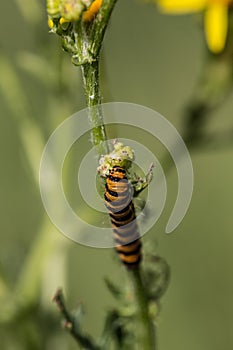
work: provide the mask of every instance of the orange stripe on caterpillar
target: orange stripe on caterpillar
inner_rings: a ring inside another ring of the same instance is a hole
[[[126,171],[120,166],[114,166],[110,171],[106,181],[105,200],[105,204],[109,212],[110,218],[112,225],[114,238],[116,245],[116,249],[120,259],[130,270],[138,267],[141,260],[141,245],[138,227],[136,220],[135,209],[132,200],[130,185],[126,175]]]

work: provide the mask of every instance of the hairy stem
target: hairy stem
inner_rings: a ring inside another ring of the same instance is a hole
[[[103,40],[105,32],[106,29],[113,10],[117,0],[103,0],[103,3],[101,7],[98,15],[93,25],[91,32],[91,37],[92,41],[91,50],[92,54],[96,57],[100,54],[99,53]]]
[[[92,130],[92,142],[96,149],[99,156],[109,153],[106,134],[101,106],[101,98],[99,82],[99,56],[105,32],[112,12],[117,0],[104,0],[97,17],[91,25],[86,27],[81,26],[80,29],[84,34],[82,40],[86,42],[81,43],[81,47],[85,50],[82,51],[85,52],[87,46],[88,50],[92,57],[92,59],[87,61],[81,65],[87,104],[89,108],[89,119]]]
[[[138,311],[141,330],[140,337],[140,344],[144,350],[156,350],[156,338],[155,328],[149,315],[148,300],[139,269],[134,269],[136,270],[129,271],[130,275],[134,288],[136,302],[138,306]]]
[[[91,126],[92,130],[92,142],[96,149],[99,156],[109,153],[108,146],[106,140],[107,140],[106,133],[104,125],[103,116],[101,106],[101,102],[99,80],[99,60],[98,60],[82,65],[82,72],[85,90],[86,96],[87,105],[89,108],[89,122]]]

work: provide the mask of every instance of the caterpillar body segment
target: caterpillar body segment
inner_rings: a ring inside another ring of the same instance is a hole
[[[114,166],[110,172],[106,179],[105,200],[105,204],[109,212],[111,222],[113,230],[114,238],[116,245],[116,249],[118,253],[120,260],[130,269],[138,267],[141,260],[141,247],[140,236],[136,219],[135,210],[132,200],[132,194],[131,187],[127,178],[125,170],[119,166]]]

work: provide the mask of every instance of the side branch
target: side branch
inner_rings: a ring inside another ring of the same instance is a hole
[[[54,297],[53,296],[53,300],[56,304],[59,310],[63,316],[65,321],[64,325],[66,330],[70,332],[70,333],[78,343],[86,349],[89,350],[99,350],[99,347],[95,345],[91,339],[87,336],[83,334],[76,324],[75,319],[68,311],[65,305],[64,297],[61,289],[58,289]]]

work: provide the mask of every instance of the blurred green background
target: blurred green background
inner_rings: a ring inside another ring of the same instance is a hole
[[[85,107],[83,87],[79,68],[72,67],[69,56],[61,50],[59,39],[54,35],[48,34],[45,2],[24,0],[20,1],[1,2],[0,40],[0,101],[1,105],[0,134],[1,169],[0,176],[1,189],[0,252],[1,273],[0,294],[0,337],[1,349],[7,350],[32,349],[78,349],[76,343],[60,327],[60,316],[51,300],[57,287],[63,286],[70,309],[82,301],[85,306],[85,328],[95,337],[101,332],[104,313],[115,303],[105,286],[104,277],[113,275],[116,282],[121,283],[124,271],[113,258],[113,250],[88,248],[70,241],[55,229],[47,217],[41,201],[38,184],[38,172],[41,153],[48,137],[63,120],[75,112]],[[144,238],[145,246],[156,241],[156,249],[167,261],[171,268],[171,280],[169,288],[162,300],[162,308],[158,321],[158,334],[159,350],[230,350],[233,346],[233,304],[232,300],[233,290],[232,268],[233,264],[232,209],[233,188],[232,184],[233,150],[231,139],[227,143],[223,133],[233,128],[233,95],[231,90],[220,106],[209,115],[204,132],[222,135],[216,143],[194,147],[190,151],[194,169],[195,181],[192,201],[188,212],[180,226],[170,236],[164,233],[166,224],[175,201],[177,192],[177,177],[174,165],[167,173],[168,195],[165,209],[158,223]],[[116,101],[132,102],[150,107],[165,116],[182,135],[185,123],[185,107],[192,102],[192,95],[202,72],[206,49],[202,27],[198,18],[191,16],[161,16],[153,5],[135,0],[118,1],[105,37],[101,63],[103,102]],[[167,151],[158,143],[145,137],[144,141],[162,162]]]

